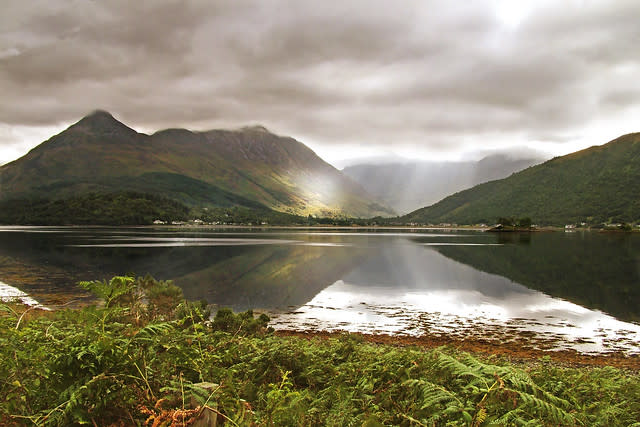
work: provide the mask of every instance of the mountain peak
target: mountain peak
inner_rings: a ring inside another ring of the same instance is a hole
[[[115,123],[120,123],[110,112],[103,110],[94,110],[82,118],[78,123],[106,123],[110,122]]]
[[[249,126],[245,126],[241,128],[241,131],[257,132],[264,133],[271,133],[265,126],[259,125],[251,125]]]
[[[77,124],[97,124],[118,123],[122,124],[112,116],[113,115],[107,111],[98,109],[93,111],[81,119]]]
[[[112,114],[104,110],[95,110],[69,128],[93,134],[115,134],[124,135],[137,134],[137,132],[116,119]]]
[[[115,120],[112,115],[112,114],[105,110],[97,109],[95,110],[94,110],[86,116],[84,117],[87,118],[110,118]]]

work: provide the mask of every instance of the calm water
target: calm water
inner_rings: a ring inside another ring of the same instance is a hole
[[[239,310],[250,308],[270,311],[276,328],[343,330],[419,335],[425,333],[488,337],[497,343],[523,338],[543,348],[573,347],[583,351],[623,350],[640,353],[640,235],[585,233],[494,234],[478,232],[396,231],[390,230],[348,231],[286,230],[208,230],[132,228],[46,228],[0,227],[0,293],[34,299],[45,305],[61,304],[76,298],[86,298],[74,283],[81,280],[105,279],[132,271],[139,275],[149,273],[159,279],[171,279],[184,290],[185,297]]]

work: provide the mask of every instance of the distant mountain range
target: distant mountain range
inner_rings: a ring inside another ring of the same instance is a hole
[[[500,180],[488,182],[454,194],[433,205],[417,210],[401,218],[405,222],[470,224],[479,223],[495,223],[498,217],[529,217],[540,224],[562,225],[567,223],[586,222],[591,224],[607,222],[618,223],[640,222],[640,132],[622,136],[602,146],[596,146],[564,156],[558,157]]]
[[[373,217],[394,215],[392,209],[378,202],[359,185],[320,158],[310,149],[293,138],[278,136],[259,126],[247,127],[237,130],[217,130],[194,132],[184,129],[167,129],[150,135],[139,133],[120,122],[106,111],[95,111],[59,134],[44,142],[19,159],[0,167],[0,201],[23,199],[63,199],[88,193],[107,193],[117,191],[132,191],[161,195],[189,206],[200,206],[264,208],[301,215]]]
[[[477,161],[455,162],[398,162],[382,164],[363,163],[346,167],[341,171],[364,187],[368,192],[399,212],[404,214],[434,203],[454,193],[481,183],[506,177],[513,173],[543,161],[541,157],[529,157],[517,158],[502,154],[495,154]]]

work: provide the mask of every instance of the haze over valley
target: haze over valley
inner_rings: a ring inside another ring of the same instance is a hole
[[[536,156],[523,154],[523,157],[505,153],[487,156],[478,161],[452,162],[431,162],[425,161],[419,162],[363,163],[345,167],[342,172],[364,187],[368,192],[396,210],[402,215],[423,207],[431,205],[452,194],[485,182],[503,178],[545,160],[541,155]]]

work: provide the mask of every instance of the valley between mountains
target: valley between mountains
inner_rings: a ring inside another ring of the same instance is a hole
[[[502,154],[487,157],[478,162],[361,164],[338,170],[294,138],[277,135],[260,126],[198,132],[182,129],[165,129],[149,135],[138,132],[115,119],[109,112],[97,110],[38,146],[21,158],[0,167],[0,224],[149,224],[155,219],[176,220],[229,218],[229,223],[274,223],[312,225],[319,218],[329,218],[321,223],[349,225],[348,218],[370,219],[366,224],[495,224],[499,218],[531,218],[535,224],[545,225],[584,224],[637,224],[640,220],[640,134],[627,134],[605,144],[546,161],[534,156],[520,158]]]

